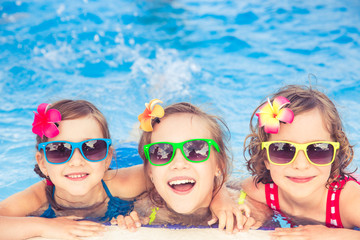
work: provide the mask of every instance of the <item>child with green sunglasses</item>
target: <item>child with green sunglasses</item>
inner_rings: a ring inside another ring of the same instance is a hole
[[[360,185],[347,169],[354,156],[353,148],[350,144],[343,129],[341,119],[333,102],[324,94],[314,89],[303,86],[289,85],[281,89],[264,103],[257,107],[251,117],[250,126],[251,132],[245,140],[244,154],[247,158],[247,167],[253,177],[246,179],[242,185],[246,193],[257,201],[267,204],[270,208],[297,218],[305,219],[324,224],[322,225],[310,225],[287,229],[276,229],[272,234],[273,239],[360,239],[360,231],[353,230],[354,227],[360,227]],[[253,127],[253,119],[256,114],[259,122]]]
[[[141,126],[145,131],[141,136],[138,148],[139,153],[144,162],[144,171],[150,186],[145,194],[135,204],[135,210],[142,216],[148,216],[150,220],[149,224],[178,224],[186,226],[193,226],[213,224],[217,219],[212,216],[210,209],[210,204],[215,204],[213,198],[220,198],[224,200],[217,202],[225,207],[233,206],[227,217],[220,217],[219,228],[223,229],[226,224],[226,232],[236,232],[245,228],[260,226],[261,223],[254,220],[263,220],[268,214],[266,205],[248,202],[244,204],[245,195],[231,189],[228,193],[224,184],[228,177],[230,169],[230,158],[228,149],[226,145],[226,125],[220,118],[206,113],[190,103],[176,103],[166,107],[163,112],[151,102],[145,116],[140,115]],[[248,216],[251,208],[252,217]],[[146,119],[147,115],[152,117]],[[234,222],[233,213],[235,217]]]

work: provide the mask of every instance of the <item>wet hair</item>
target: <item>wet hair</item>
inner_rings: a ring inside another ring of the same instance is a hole
[[[337,151],[335,159],[331,167],[331,172],[327,184],[328,187],[332,182],[338,182],[346,176],[351,176],[345,170],[353,159],[354,155],[353,147],[349,142],[346,136],[340,116],[333,102],[323,93],[310,87],[298,85],[287,85],[271,96],[270,101],[279,96],[282,96],[288,99],[291,103],[286,105],[286,108],[290,108],[293,112],[295,117],[300,114],[317,108],[320,111],[324,121],[333,141],[340,143],[340,147]],[[259,128],[258,121],[254,127],[253,124],[253,119],[257,110],[266,102],[263,102],[256,108],[251,117],[250,124],[250,134],[245,138],[244,145],[244,156],[246,160],[247,168],[254,177],[256,184],[261,182],[265,184],[273,182],[269,171],[265,165],[265,161],[267,161],[266,150],[261,150],[261,143],[269,140],[270,134],[266,133],[263,127]]]
[[[61,100],[54,103],[49,106],[49,109],[56,109],[60,112],[61,116],[61,120],[71,120],[89,116],[95,119],[98,123],[101,129],[104,138],[111,138],[107,122],[103,114],[91,103],[87,101],[83,100],[72,100],[64,99],[66,100]],[[63,208],[55,202],[52,196],[54,185],[46,185],[46,196],[48,201],[54,209],[58,210],[62,210]],[[38,150],[38,145],[49,140],[46,136],[41,137],[37,135],[36,140],[36,150]],[[34,170],[40,177],[50,180],[49,177],[44,175],[39,168],[38,164],[36,164]]]
[[[232,159],[231,155],[227,146],[227,143],[230,137],[230,132],[224,120],[217,116],[208,114],[190,103],[180,102],[171,105],[165,108],[165,114],[163,119],[174,114],[190,114],[198,117],[204,121],[211,135],[211,138],[219,145],[220,152],[214,151],[219,169],[221,172],[221,176],[215,178],[214,183],[213,196],[217,193],[227,179],[230,172]],[[157,206],[166,206],[165,202],[158,193],[149,178],[148,173],[149,162],[146,158],[144,152],[144,146],[151,143],[152,132],[143,132],[140,139],[138,147],[138,151],[144,163],[144,171],[147,181],[147,187],[148,185],[147,193],[151,201]],[[151,124],[161,124],[162,120],[154,119]]]

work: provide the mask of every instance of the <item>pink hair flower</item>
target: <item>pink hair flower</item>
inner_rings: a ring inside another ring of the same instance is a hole
[[[164,109],[159,105],[157,105],[155,104],[162,103],[162,101],[158,99],[154,99],[149,102],[150,103],[145,103],[146,108],[143,113],[138,116],[138,120],[140,121],[140,128],[144,130],[146,132],[150,132],[153,130],[152,123],[152,119],[158,118],[162,118],[164,115]]]
[[[287,108],[283,108],[285,105],[290,103],[290,101],[284,97],[280,96],[278,96],[273,100],[272,105],[269,99],[268,98],[267,103],[263,104],[259,109],[259,112],[255,115],[259,117],[258,118],[259,123],[259,127],[263,127],[264,125],[264,131],[267,133],[273,134],[277,134],[279,130],[280,126],[280,121],[286,123],[292,123],[292,122],[294,118],[294,114],[291,109]]]
[[[44,135],[49,138],[53,138],[59,134],[59,131],[55,123],[60,122],[61,120],[61,115],[59,111],[55,109],[49,109],[47,108],[51,105],[46,103],[43,103],[38,106],[37,111],[38,112],[34,112],[35,115],[33,125],[32,132],[38,135],[42,138]]]

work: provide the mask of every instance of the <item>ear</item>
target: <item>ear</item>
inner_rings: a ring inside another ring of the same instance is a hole
[[[36,160],[39,167],[42,173],[46,176],[48,176],[48,174],[45,162],[45,157],[41,152],[37,151],[35,155]]]
[[[215,177],[217,177],[221,176],[222,173],[219,167],[217,166],[215,169]]]
[[[268,160],[267,159],[264,161],[265,167],[266,165],[267,170],[270,170],[270,164]]]
[[[105,164],[106,170],[108,169],[110,165],[115,152],[115,150],[112,146],[111,148],[110,146],[109,151],[107,158],[104,160],[106,161]]]
[[[151,166],[148,166],[146,170],[147,171],[147,175],[148,175],[152,183],[153,181],[153,176],[151,168]]]

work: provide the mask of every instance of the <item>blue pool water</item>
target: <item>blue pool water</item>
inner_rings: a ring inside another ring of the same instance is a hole
[[[243,140],[248,132],[248,121],[253,110],[267,94],[286,84],[308,84],[308,73],[315,74],[317,81],[312,77],[312,83],[331,97],[337,104],[352,144],[360,143],[359,105],[360,97],[360,2],[350,0],[309,1],[213,0],[117,0],[49,1],[42,0],[12,1],[0,1],[0,196],[1,200],[39,180],[33,170],[35,137],[30,130],[34,111],[39,103],[50,102],[65,98],[83,98],[91,101],[101,109],[109,120],[111,132],[119,153],[118,163],[120,167],[140,163],[136,153],[136,143],[138,132],[137,115],[143,111],[145,102],[155,97],[163,100],[165,105],[179,101],[191,101],[206,110],[221,115],[228,124],[232,134],[230,143],[234,154],[234,176],[240,178],[247,175],[243,165],[242,150]],[[355,147],[356,158],[351,167],[360,166],[359,147]]]

